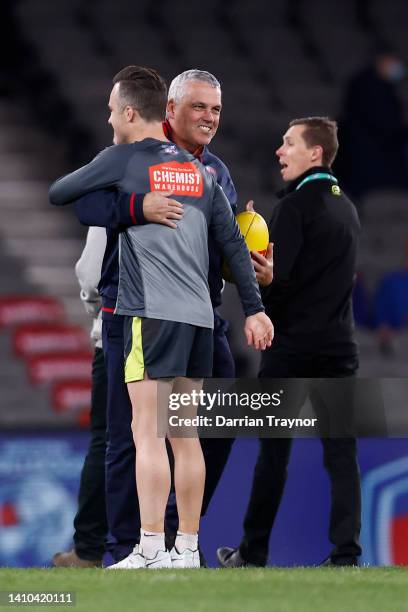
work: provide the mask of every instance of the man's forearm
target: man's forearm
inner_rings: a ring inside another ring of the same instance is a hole
[[[51,204],[59,206],[68,204],[91,191],[110,186],[102,178],[97,184],[93,181],[87,181],[82,168],[72,173],[64,176],[58,179],[51,186],[49,192],[49,197]]]
[[[222,191],[216,185],[213,203],[213,208],[210,226],[210,230],[228,263],[237,286],[244,312],[246,316],[253,315],[264,310],[260,294],[258,283],[256,279],[254,268],[250,254],[235,219],[228,201]]]
[[[244,240],[241,236],[223,246],[223,253],[226,258],[236,285],[241,301],[245,315],[248,316],[264,311],[262,300],[251,257]]]
[[[75,200],[88,193],[101,189],[117,186],[122,176],[127,161],[128,151],[118,146],[114,146],[106,149],[100,153],[88,164],[71,173],[60,178],[51,185],[49,192],[49,198],[51,203],[58,206],[65,205]]]
[[[131,194],[109,190],[99,190],[88,194],[78,199],[75,203],[76,215],[81,223],[88,226],[92,226],[103,227],[114,230],[122,230],[134,225],[141,225],[146,222],[143,213],[143,202],[144,194]]]

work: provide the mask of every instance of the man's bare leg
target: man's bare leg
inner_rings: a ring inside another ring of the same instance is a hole
[[[146,379],[128,383],[128,389],[132,407],[132,430],[136,451],[136,478],[139,501],[141,524],[140,545],[136,545],[131,554],[121,561],[109,567],[110,570],[123,569],[128,570],[144,568],[155,569],[173,567],[170,555],[165,546],[164,531],[164,516],[170,489],[170,470],[166,446],[164,437],[157,437],[157,381]]]
[[[132,429],[136,450],[136,478],[140,509],[141,524],[144,529],[155,532],[163,532],[165,510],[170,490],[171,478],[168,457],[164,438],[158,438],[157,433],[157,381],[145,379],[141,381],[128,383],[128,389],[132,405]]]
[[[178,437],[169,433],[169,438],[174,455],[175,471],[174,475],[177,505],[179,520],[179,527],[175,545],[178,553],[184,553],[185,549],[197,550],[198,544],[198,534],[205,480],[205,464],[200,442],[193,427],[188,427],[185,433],[192,437]],[[202,387],[202,380],[197,380],[182,378],[177,378],[174,383],[172,393],[190,393],[194,390],[200,391]],[[186,418],[194,418],[197,413],[197,406],[183,406],[180,415]],[[196,567],[193,561],[189,560],[187,566]],[[185,560],[180,561],[180,567],[184,566]],[[197,552],[197,562],[199,557]]]

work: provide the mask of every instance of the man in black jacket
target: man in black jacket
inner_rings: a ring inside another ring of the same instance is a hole
[[[259,378],[348,378],[342,388],[343,395],[337,403],[325,381],[310,388],[309,395],[317,414],[324,412],[331,418],[333,410],[343,418],[352,403],[352,385],[348,384],[358,368],[358,353],[355,341],[351,299],[356,263],[356,256],[360,226],[355,207],[342,191],[330,168],[338,149],[337,124],[327,118],[312,117],[292,121],[277,152],[283,180],[288,183],[283,198],[274,211],[270,226],[270,240],[274,245],[274,280],[262,292],[266,311],[275,324],[275,341],[262,357]],[[292,439],[261,439],[250,500],[244,522],[244,536],[238,549],[223,547],[216,552],[223,567],[236,567],[248,565],[263,566],[267,563],[269,537],[283,493]],[[359,540],[361,507],[359,470],[357,460],[356,439],[351,437],[322,437],[324,463],[331,481],[331,509],[329,536],[334,547],[325,565],[356,565],[361,551]]]

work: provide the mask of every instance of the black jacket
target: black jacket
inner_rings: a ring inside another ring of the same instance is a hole
[[[311,180],[296,189],[305,177],[317,173],[332,173],[328,168],[313,167],[291,183],[283,193],[283,198],[276,207],[269,225],[270,239],[274,244],[274,280],[270,286],[261,291],[266,310],[275,325],[275,346],[286,346],[291,350],[312,354],[349,355],[358,353],[354,338],[354,326],[352,310],[352,292],[355,274],[357,249],[360,226],[357,212],[353,204],[335,183],[328,179]]]

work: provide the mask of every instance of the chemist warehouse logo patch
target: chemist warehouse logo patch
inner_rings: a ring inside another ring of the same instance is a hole
[[[203,178],[200,172],[192,162],[187,162],[181,163],[175,161],[156,165],[149,168],[150,186],[152,191],[173,191],[174,195],[196,197],[201,197],[203,193]]]

